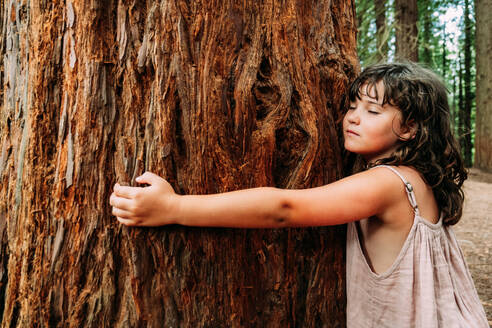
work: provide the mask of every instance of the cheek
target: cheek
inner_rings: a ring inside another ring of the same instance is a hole
[[[347,120],[348,122],[347,117],[348,116],[346,112],[343,117],[342,124],[342,125],[344,129],[347,125]]]

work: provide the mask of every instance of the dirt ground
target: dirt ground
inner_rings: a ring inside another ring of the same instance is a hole
[[[490,325],[492,325],[492,175],[472,168],[469,172],[469,178],[465,183],[465,204],[463,217],[454,229],[467,261],[468,266],[475,283],[478,293],[486,312]]]

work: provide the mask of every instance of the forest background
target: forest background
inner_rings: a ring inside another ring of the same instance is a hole
[[[490,164],[475,163],[476,124],[477,120],[476,101],[477,90],[476,47],[480,46],[476,39],[476,23],[475,4],[486,3],[486,1],[454,0],[421,0],[417,1],[379,0],[357,0],[356,5],[358,28],[358,53],[362,68],[379,61],[403,58],[418,61],[441,75],[449,90],[449,100],[452,112],[455,131],[460,143],[467,168],[475,165],[488,171],[492,168]],[[405,34],[407,49],[398,49],[398,32]],[[489,121],[490,113],[483,110],[481,119]],[[485,15],[491,15],[489,10]],[[486,94],[486,88],[482,88]]]

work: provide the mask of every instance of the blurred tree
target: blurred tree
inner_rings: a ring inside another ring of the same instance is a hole
[[[446,29],[444,24],[442,27],[442,31],[441,36],[442,34],[441,47],[442,51],[441,52],[441,59],[442,73],[442,77],[446,82],[447,80],[448,65],[447,54],[447,50],[446,40],[448,40],[448,36],[446,33]]]
[[[472,166],[472,147],[473,149],[472,138],[473,131],[472,126],[472,108],[474,97],[471,84],[472,78],[472,49],[473,27],[471,19],[470,0],[465,0],[464,5],[464,49],[463,47],[464,61],[463,83],[464,91],[464,107],[460,108],[464,111],[463,125],[464,133],[462,136],[464,140],[463,144],[463,148],[465,164],[468,168]]]
[[[418,15],[417,0],[394,0],[395,12],[395,57],[398,59],[406,59],[411,61],[418,62],[418,31],[417,27]]]
[[[492,172],[492,96],[491,92],[492,88],[492,20],[490,16],[492,12],[492,0],[475,0],[476,34],[476,110],[475,158],[475,166]]]
[[[374,0],[374,5],[376,29],[377,49],[375,56],[375,61],[377,62],[385,60],[388,58],[389,46],[389,29],[386,20],[386,0]]]
[[[459,138],[459,142],[462,153],[466,146],[465,143],[465,138],[464,136],[466,132],[465,127],[464,94],[463,89],[464,91],[463,84],[464,76],[463,72],[462,55],[460,52],[458,55],[458,109],[457,107],[458,113],[458,125],[457,129]]]
[[[376,29],[373,15],[372,14],[374,7],[374,0],[357,0],[356,5],[357,29],[357,52],[362,66],[366,66],[374,62],[374,58],[377,51],[377,46],[374,42],[374,34],[376,34]]]
[[[429,0],[419,0],[418,3],[418,13],[420,26],[419,41],[419,58],[421,62],[426,64],[429,66],[433,66],[433,53],[432,40],[434,35],[433,32],[433,12],[435,8],[432,4],[433,2]]]
[[[429,67],[440,73],[444,78],[449,65],[447,58],[446,42],[448,41],[448,37],[446,30],[446,25],[448,22],[440,19],[452,5],[446,0],[433,1],[429,0],[418,0],[419,42],[419,61]]]

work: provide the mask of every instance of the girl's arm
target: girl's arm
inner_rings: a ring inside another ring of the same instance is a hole
[[[149,187],[127,187],[116,184],[109,203],[113,206],[113,213],[121,223],[131,226],[155,226],[171,224],[194,226],[253,228],[265,228],[319,226],[340,224],[380,214],[397,199],[402,191],[401,183],[397,177],[383,169],[369,170],[321,187],[299,190],[294,190],[263,187],[210,195],[177,195],[167,181],[154,174],[148,172],[136,179],[138,183],[147,183]]]

